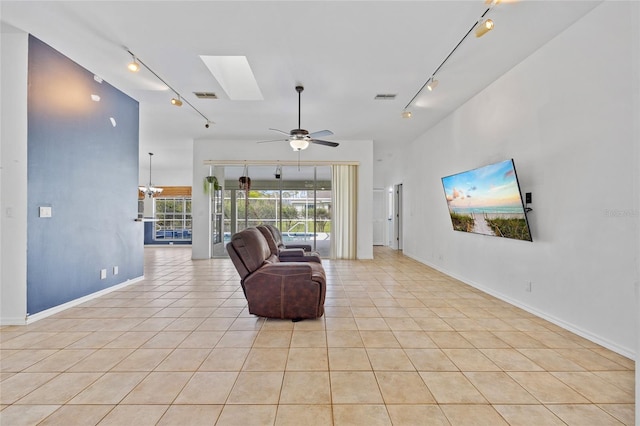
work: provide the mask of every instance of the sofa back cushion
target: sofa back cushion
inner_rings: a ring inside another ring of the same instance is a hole
[[[269,246],[270,250],[272,254],[278,255],[279,249],[273,234],[271,230],[268,225],[260,225],[256,227],[264,236]]]
[[[272,225],[264,225],[271,233],[273,237],[275,243],[278,248],[283,248],[285,247],[283,241],[281,231],[276,227]]]
[[[266,263],[272,263],[277,260],[277,256],[273,256],[266,240],[260,231],[255,228],[248,228],[233,235],[227,249],[233,262],[241,277],[243,279]]]

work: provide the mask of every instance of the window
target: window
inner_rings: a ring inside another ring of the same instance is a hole
[[[155,227],[154,239],[165,241],[180,241],[191,240],[192,231],[191,198],[184,197],[166,198],[157,197],[154,199],[155,223]]]

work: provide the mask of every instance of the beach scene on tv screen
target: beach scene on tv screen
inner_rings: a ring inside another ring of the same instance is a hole
[[[514,165],[512,159],[442,178],[447,203],[454,230],[500,237],[531,241],[531,237],[522,201]]]

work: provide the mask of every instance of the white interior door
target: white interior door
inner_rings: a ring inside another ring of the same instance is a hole
[[[391,248],[398,250],[403,250],[402,233],[402,184],[394,185],[393,202],[393,214],[392,218],[393,226],[393,238],[391,242]]]

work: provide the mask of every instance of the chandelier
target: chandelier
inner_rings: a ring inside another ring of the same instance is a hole
[[[155,196],[163,191],[163,188],[155,187],[152,185],[151,180],[151,175],[152,171],[151,164],[152,156],[154,155],[153,153],[149,153],[149,181],[148,185],[139,187],[139,191],[146,195],[150,198]]]

